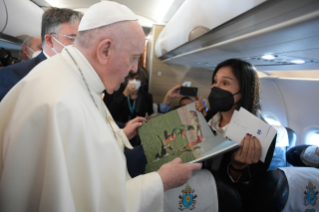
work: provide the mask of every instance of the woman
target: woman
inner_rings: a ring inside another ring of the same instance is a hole
[[[202,112],[214,133],[220,134],[225,137],[225,131],[234,111],[242,107],[258,117],[260,117],[259,86],[259,78],[253,66],[247,62],[237,59],[230,59],[221,63],[216,67],[212,77],[212,81],[211,92],[208,98],[211,109],[206,113],[204,105],[198,101],[195,104],[197,110]],[[250,208],[253,208],[254,202],[253,186],[266,172],[271,161],[275,145],[275,137],[269,149],[264,163],[259,161],[261,150],[260,141],[255,137],[247,134],[242,140],[240,148],[233,152],[227,153],[219,160],[215,158],[205,162],[205,167],[211,170],[214,174],[220,175],[223,180],[230,185],[233,185],[241,195],[243,204],[243,211],[249,211]],[[214,172],[215,169],[219,172]]]
[[[137,116],[146,117],[153,113],[153,99],[151,94],[147,93],[143,87],[146,83],[146,73],[144,73],[144,70],[147,71],[142,67],[140,65],[136,73],[130,72],[127,78],[127,83],[124,90],[120,90],[114,93],[113,101],[107,105],[114,119],[119,122],[125,123],[132,119],[133,119]]]

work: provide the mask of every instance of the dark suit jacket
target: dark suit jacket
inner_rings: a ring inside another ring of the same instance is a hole
[[[10,90],[16,84],[23,78],[36,66],[41,62],[46,59],[46,56],[45,56],[42,51],[38,56],[30,60],[12,65],[8,66],[4,68],[0,69],[0,103],[4,97]]]

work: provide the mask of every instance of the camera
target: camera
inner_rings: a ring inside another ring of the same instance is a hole
[[[187,96],[191,96],[196,97],[198,92],[198,88],[194,87],[181,87],[179,91],[179,94],[182,95]]]
[[[0,65],[1,63],[4,67],[10,65],[15,64],[21,62],[20,60],[16,58],[11,56],[11,53],[3,48],[0,48]]]

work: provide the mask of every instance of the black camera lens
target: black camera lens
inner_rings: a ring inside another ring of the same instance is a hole
[[[11,56],[11,53],[3,48],[0,48],[0,65],[1,63],[3,67],[14,64],[21,62],[20,60],[16,58]]]

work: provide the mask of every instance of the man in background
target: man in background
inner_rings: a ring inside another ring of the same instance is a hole
[[[20,60],[22,61],[26,61],[31,59],[35,57],[34,53],[43,51],[42,50],[42,47],[41,38],[31,37],[27,35],[20,35],[22,36],[18,36],[17,38],[23,41],[20,52],[19,57]]]
[[[58,53],[60,53],[64,47],[68,45],[72,45],[77,34],[80,21],[83,15],[82,13],[68,9],[52,8],[47,9],[42,17],[41,36],[43,51],[36,57],[30,60],[20,63],[8,66],[0,70],[0,103],[5,95],[23,78],[36,66],[44,60],[53,56]]]

